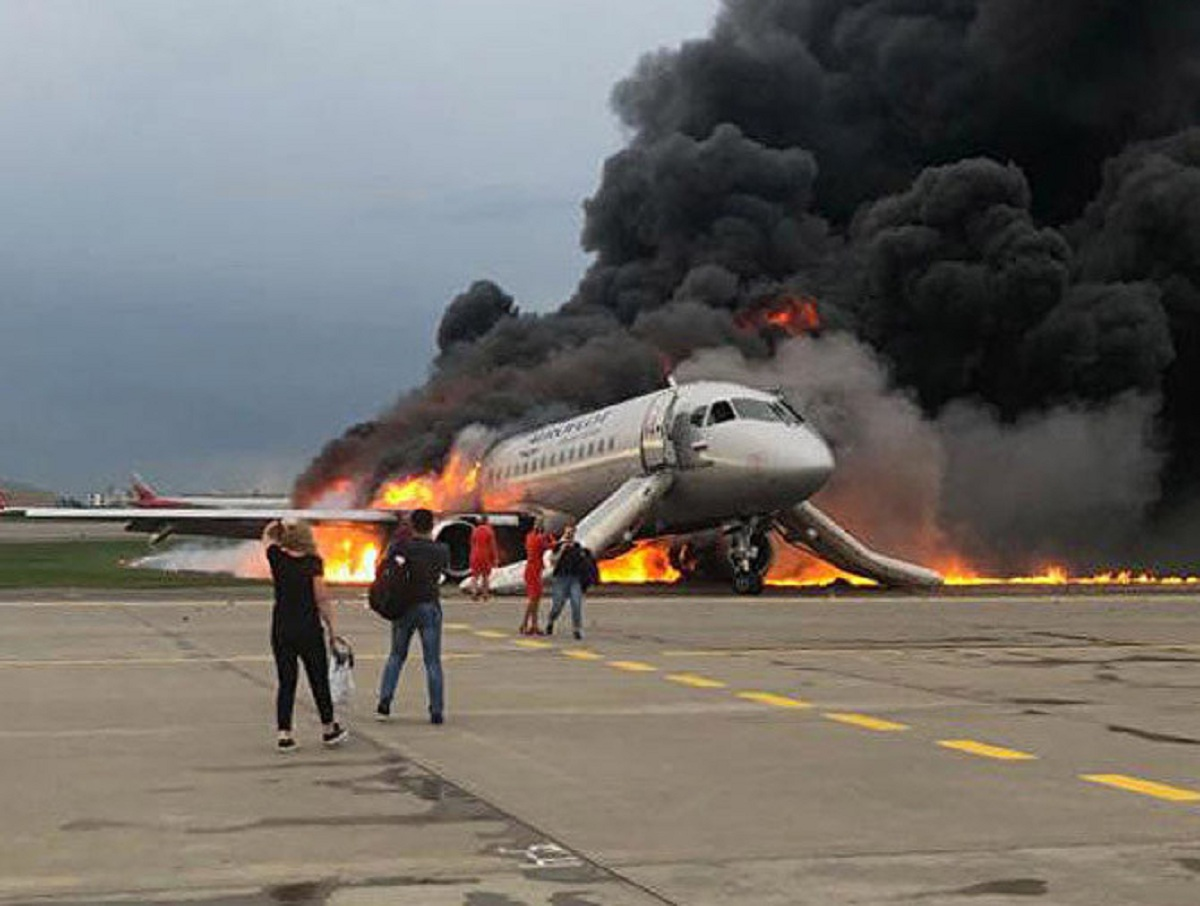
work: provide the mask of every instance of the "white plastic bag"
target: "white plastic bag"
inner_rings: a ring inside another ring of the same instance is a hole
[[[331,697],[334,704],[340,706],[348,705],[355,687],[353,676],[354,653],[351,647],[345,639],[339,636],[333,639],[330,646],[329,671],[329,680]]]

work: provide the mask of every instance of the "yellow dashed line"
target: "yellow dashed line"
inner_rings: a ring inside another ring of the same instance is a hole
[[[443,624],[443,629],[451,631],[463,631],[472,629],[471,624],[458,622],[448,622]]]
[[[890,732],[903,731],[911,728],[907,725],[861,714],[838,712],[826,712],[822,715],[828,719],[842,723],[881,732]]]
[[[550,649],[554,648],[553,643],[531,639],[523,639],[519,640],[515,640],[513,644],[520,647],[529,649],[540,650]]]
[[[686,673],[682,674],[670,674],[664,677],[666,680],[680,684],[696,688],[725,688],[727,683],[694,674]]]
[[[643,662],[633,661],[611,661],[607,662],[609,667],[630,672],[655,672],[657,668],[649,664]]]
[[[736,692],[737,697],[749,701],[776,707],[795,709],[808,709],[813,707],[810,703],[803,700],[768,692],[752,691]]]
[[[982,757],[1004,760],[1036,760],[1038,756],[1025,752],[991,745],[971,740],[938,740],[937,744],[943,747]]]
[[[1109,786],[1173,802],[1191,802],[1200,801],[1200,792],[1119,774],[1095,774],[1091,775],[1081,775],[1081,779],[1090,782]]]
[[[508,633],[495,630],[480,630],[473,633],[477,637],[489,639],[501,639],[510,637]]]
[[[585,661],[594,661],[603,660],[604,656],[596,652],[585,649],[566,649],[561,652],[564,656],[578,660]]]

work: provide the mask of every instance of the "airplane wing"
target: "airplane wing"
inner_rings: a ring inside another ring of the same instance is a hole
[[[258,539],[268,523],[274,520],[303,520],[314,524],[335,525],[372,525],[389,529],[398,522],[402,514],[395,511],[364,509],[298,509],[282,507],[273,509],[121,508],[77,508],[42,507],[0,510],[0,518],[68,522],[125,523],[126,531],[152,534],[160,538],[173,534],[242,539]]]

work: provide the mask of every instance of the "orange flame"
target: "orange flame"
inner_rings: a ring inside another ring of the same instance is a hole
[[[370,506],[375,509],[402,510],[425,508],[438,512],[474,509],[480,466],[454,451],[441,472],[404,476],[385,482],[380,488]],[[324,578],[329,582],[343,584],[369,584],[374,576],[375,564],[383,547],[382,540],[375,531],[358,526],[315,526],[319,550],[325,562]],[[347,493],[350,484],[344,479],[339,479],[324,492]]]
[[[369,584],[374,576],[375,564],[381,551],[381,540],[374,530],[356,526],[340,526],[318,525],[313,527],[319,551],[324,563],[324,577],[328,582],[340,584]]]
[[[946,586],[1009,586],[1024,587],[1053,586],[1132,586],[1183,587],[1200,585],[1200,576],[1161,576],[1124,570],[1108,571],[1089,576],[1073,576],[1064,566],[1050,565],[1033,575],[999,577],[983,575],[955,558],[934,567],[942,574]],[[875,581],[843,572],[775,538],[776,558],[765,578],[768,586],[800,588],[822,587],[836,581],[855,586],[868,587],[877,585]],[[661,540],[639,542],[631,551],[600,564],[602,581],[616,584],[673,583],[681,578],[680,572],[671,565],[669,541]]]
[[[632,549],[616,557],[602,561],[599,565],[602,582],[617,584],[642,584],[650,582],[672,583],[681,578],[681,574],[671,564],[668,547],[665,543],[653,541],[637,542]]]
[[[380,488],[371,504],[372,508],[389,509],[407,509],[426,508],[436,511],[446,511],[456,509],[473,509],[479,474],[480,463],[469,461],[455,450],[441,472],[406,476],[385,482]]]
[[[752,330],[768,328],[775,328],[793,336],[815,333],[821,330],[822,324],[816,300],[808,297],[789,294],[770,298],[750,308],[738,313],[734,321],[736,327],[742,330]]]

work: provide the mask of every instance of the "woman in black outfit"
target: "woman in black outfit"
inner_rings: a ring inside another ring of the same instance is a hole
[[[330,693],[325,630],[331,639],[334,634],[333,612],[323,580],[323,562],[317,554],[312,529],[303,522],[283,523],[276,521],[265,527],[263,538],[274,584],[271,642],[278,675],[277,707],[278,749],[284,752],[295,750],[296,743],[292,735],[292,719],[298,675],[298,661],[303,662],[313,696],[324,728],[323,741],[326,746],[337,746],[348,738],[348,732],[336,722]]]

